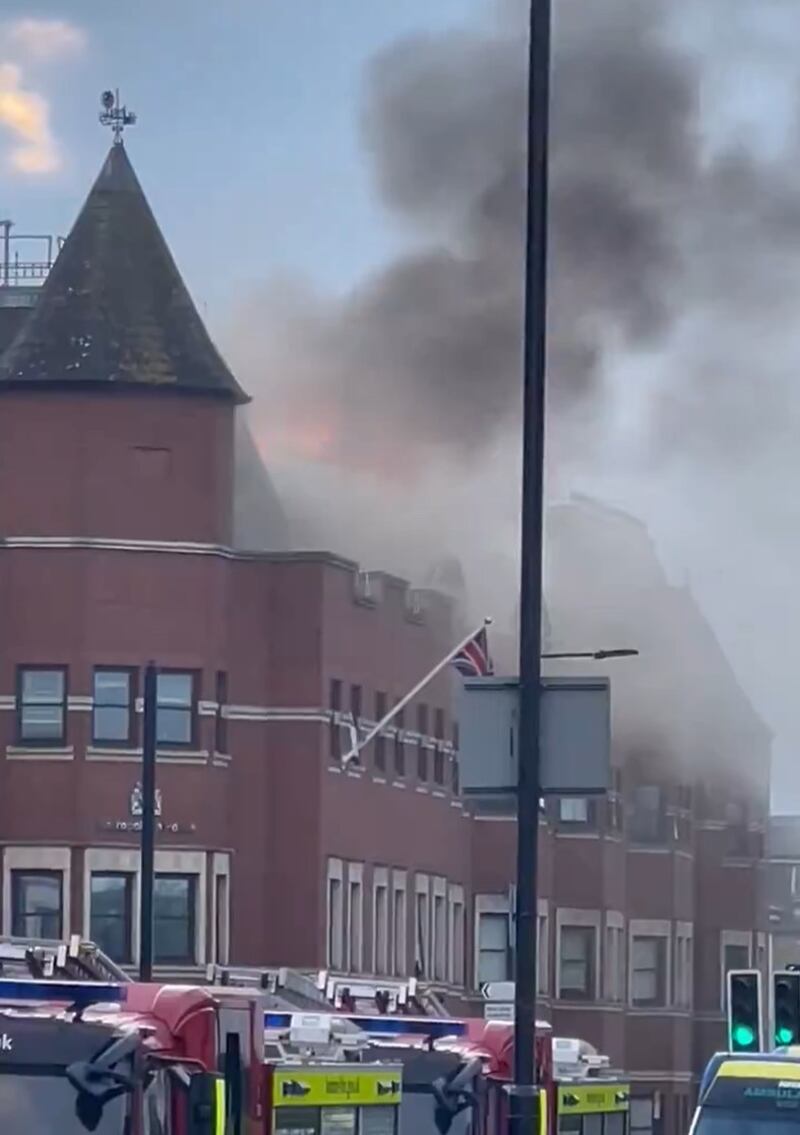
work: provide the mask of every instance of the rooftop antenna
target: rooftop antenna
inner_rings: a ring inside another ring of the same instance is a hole
[[[107,90],[102,93],[101,102],[103,109],[99,116],[99,120],[102,125],[110,126],[114,135],[114,145],[121,145],[124,129],[128,126],[136,125],[137,117],[135,113],[128,111],[127,107],[120,104],[119,89],[113,91]]]

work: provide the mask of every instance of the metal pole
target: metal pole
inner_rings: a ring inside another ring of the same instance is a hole
[[[545,374],[546,352],[549,91],[551,0],[531,0],[529,29],[528,130],[523,375],[523,449],[521,550],[519,732],[517,899],[515,950],[515,1028],[514,1083],[510,1089],[510,1135],[529,1135],[537,1130],[538,1102],[535,1066],[535,1039],[537,979],[538,837],[540,786],[540,692],[541,677]]]
[[[154,880],[155,819],[156,762],[157,740],[157,667],[151,662],[145,670],[143,709],[142,803],[141,834],[140,954],[139,977],[144,982],[152,980],[153,954],[153,902]]]
[[[342,763],[346,764],[355,759],[364,748],[394,719],[396,715],[426,687],[457,655],[465,647],[492,623],[492,618],[486,617],[479,626],[472,631],[449,652],[445,657],[396,703],[394,707],[377,723],[373,727],[362,740],[353,745],[350,750],[342,759]]]
[[[10,257],[11,235],[12,222],[9,220],[0,222],[0,226],[3,230],[3,268],[2,279],[0,282],[3,286],[10,286]]]

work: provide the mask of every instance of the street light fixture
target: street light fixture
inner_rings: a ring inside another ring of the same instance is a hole
[[[548,652],[541,655],[542,660],[566,660],[579,659],[602,660],[639,656],[639,649],[627,648],[577,652]]]

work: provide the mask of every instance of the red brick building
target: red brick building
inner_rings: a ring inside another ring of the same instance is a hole
[[[0,733],[1,932],[57,937],[74,930],[96,938],[122,963],[135,960],[138,942],[137,786],[141,756],[141,679],[148,660],[160,666],[158,715],[160,820],[156,866],[156,960],[170,972],[189,973],[211,961],[406,978],[416,971],[453,1002],[476,1001],[478,982],[511,976],[509,900],[514,864],[514,820],[474,800],[468,809],[459,782],[451,678],[435,681],[354,767],[341,764],[352,714],[371,724],[445,654],[458,634],[447,598],[325,553],[237,551],[234,500],[235,414],[246,397],[209,340],[121,145],[114,146],[33,307],[17,306],[11,280],[0,286]],[[691,596],[668,586],[642,528],[629,519],[580,501],[555,515],[562,555],[552,574],[550,612],[555,634],[568,627],[578,571],[604,542],[631,552],[632,578],[595,577],[596,615],[581,622],[580,635],[605,645],[618,629],[608,611],[669,610],[669,618],[634,644],[672,664],[655,672],[660,698],[652,699],[653,664],[613,673],[615,786],[607,800],[552,800],[541,822],[540,988],[543,1008],[561,1035],[584,1036],[631,1073],[638,1088],[634,1130],[677,1131],[684,1126],[697,1068],[722,1037],[723,967],[765,957],[760,891],[770,738],[748,705]],[[649,706],[640,722],[629,707]]]

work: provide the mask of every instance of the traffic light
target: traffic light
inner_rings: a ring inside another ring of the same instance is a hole
[[[746,1052],[755,1053],[761,1051],[762,1043],[760,992],[761,994],[760,973],[755,970],[740,970],[727,972],[727,1001],[728,1045],[730,1052]]]
[[[785,971],[773,973],[773,1001],[774,1043],[776,1047],[800,1044],[800,972]]]

